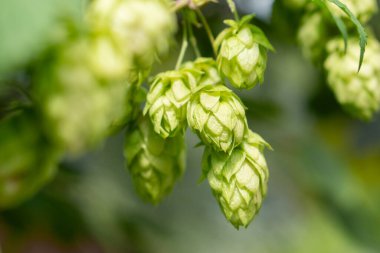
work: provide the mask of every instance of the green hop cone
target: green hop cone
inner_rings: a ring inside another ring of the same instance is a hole
[[[147,96],[147,102],[144,110],[144,114],[148,113],[154,125],[154,130],[164,138],[172,137],[184,131],[186,124],[186,105],[189,100],[193,90],[197,85],[197,78],[195,77],[199,71],[194,70],[191,74],[187,68],[186,71],[169,71],[161,73],[154,78]]]
[[[216,150],[230,153],[233,149],[241,143],[246,132],[247,125],[244,106],[237,95],[223,85],[222,84],[214,86],[206,86],[193,95],[188,105],[187,114],[187,120],[189,125],[198,135],[205,144],[210,145]]]
[[[87,12],[87,19],[91,30],[95,33],[103,33],[110,34],[117,45],[118,43],[119,48],[128,49],[129,54],[132,55],[133,60],[138,66],[145,67],[149,67],[153,62],[156,55],[160,55],[167,52],[174,33],[176,29],[176,21],[174,12],[170,12],[170,6],[168,1],[160,0],[94,0],[90,5]]]
[[[356,117],[367,120],[371,119],[374,113],[379,110],[380,104],[380,43],[374,37],[370,36],[366,47],[366,51],[360,71],[358,73],[358,66],[360,51],[357,41],[353,38],[348,40],[348,49],[346,53],[344,51],[344,44],[343,39],[337,38],[330,41],[327,45],[328,56],[324,64],[325,69],[327,73],[327,80],[337,99],[345,108],[349,112]]]
[[[232,86],[239,89],[249,89],[254,87],[258,83],[262,83],[264,80],[264,74],[267,62],[267,50],[269,49],[273,50],[273,48],[262,31],[256,26],[249,24],[253,16],[246,16],[239,22],[228,20],[224,22],[230,26],[220,34],[216,40],[215,46],[220,47],[219,52],[217,57],[217,61],[219,72],[229,80]]]
[[[220,76],[218,72],[217,66],[215,60],[211,58],[205,58],[201,57],[194,60],[196,61],[191,62],[187,62],[182,65],[182,69],[185,70],[190,70],[191,73],[194,73],[194,70],[200,71],[194,76],[197,80],[197,86],[214,85],[218,84],[222,81]]]
[[[7,208],[18,204],[34,195],[38,190],[51,180],[55,173],[57,168],[57,164],[61,153],[50,143],[44,135],[39,124],[39,120],[36,113],[30,110],[26,110],[13,113],[0,121],[0,208]]]
[[[349,9],[358,19],[361,23],[365,23],[369,21],[372,16],[377,12],[378,8],[377,1],[375,0],[340,0],[342,3],[346,5]],[[344,12],[338,7],[334,4],[328,1],[327,0],[327,4],[332,13],[345,19],[349,20],[349,18],[345,12]],[[352,22],[346,22],[350,24]]]
[[[328,39],[328,33],[327,29],[328,25],[325,20],[322,12],[314,8],[305,13],[302,19],[300,27],[298,29],[297,35],[297,39],[301,49],[304,56],[316,64],[320,63],[323,59],[325,52],[325,48],[320,45],[325,45]]]
[[[219,204],[226,218],[238,229],[240,226],[247,227],[261,208],[262,203],[267,191],[267,185],[269,174],[265,158],[263,154],[263,149],[271,147],[257,134],[250,131],[241,145],[233,150],[230,155],[222,152],[218,152],[208,147],[205,148],[202,163],[203,174],[208,180],[213,193]]]
[[[139,195],[145,200],[155,204],[161,201],[164,197],[170,193],[176,181],[180,178],[183,173],[185,164],[185,147],[184,136],[180,135],[170,138],[164,139],[155,132],[149,118],[144,117],[135,130],[126,132],[124,155],[127,161],[127,165],[132,177],[136,189]]]

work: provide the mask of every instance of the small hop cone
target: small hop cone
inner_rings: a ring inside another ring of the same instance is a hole
[[[202,164],[203,174],[208,180],[213,193],[219,204],[226,218],[238,229],[240,226],[247,227],[261,208],[262,202],[265,197],[267,190],[267,185],[269,174],[265,158],[263,154],[264,148],[270,147],[260,136],[250,130],[242,145],[234,149],[230,155],[221,152],[217,152],[207,146],[203,156]]]
[[[231,27],[224,30],[218,37],[215,44],[216,48],[220,46],[219,52],[217,57],[217,61],[219,72],[229,80],[232,86],[239,89],[249,89],[254,87],[258,83],[262,83],[264,80],[264,74],[267,62],[267,50],[269,49],[273,50],[273,48],[262,31],[257,27],[248,23],[254,16],[246,16],[239,22],[228,20],[224,22]]]
[[[302,50],[303,55],[314,63],[317,64],[323,61],[324,56],[325,52],[325,48],[320,45],[325,45],[328,39],[327,24],[324,18],[323,13],[318,10],[316,11],[314,8],[305,13],[302,19],[301,24],[298,30],[297,35],[297,39],[300,46]]]
[[[241,143],[246,132],[247,125],[244,106],[238,97],[230,90],[223,85],[220,84],[215,86],[207,86],[202,89],[193,95],[188,105],[187,120],[189,125],[198,135],[205,144],[210,145],[217,151],[221,151],[229,153],[237,146]]]
[[[125,140],[125,144],[124,155],[127,161],[127,165],[132,177],[136,189],[139,195],[145,200],[155,204],[159,203],[164,197],[170,193],[176,181],[180,178],[183,173],[185,164],[185,144],[183,135],[177,135],[176,137],[164,139],[153,131],[153,127],[149,119],[144,117],[136,129],[127,133]]]
[[[148,113],[154,126],[154,130],[164,138],[172,137],[184,131],[186,124],[186,105],[190,98],[192,91],[197,86],[197,81],[195,77],[197,71],[193,71],[193,73],[189,73],[189,70],[184,71],[170,71],[159,74],[153,81],[147,96],[147,102],[144,110],[144,114]]]
[[[7,208],[18,204],[34,195],[41,188],[52,179],[57,169],[57,165],[61,152],[56,149],[47,139],[43,134],[37,118],[36,113],[30,110],[26,110],[13,113],[0,121],[0,208]]]
[[[358,73],[358,65],[360,54],[360,49],[355,39],[349,39],[347,53],[344,52],[344,44],[343,40],[339,38],[331,40],[327,45],[328,56],[324,64],[325,69],[327,73],[327,78],[329,85],[334,92],[337,99],[345,108],[349,112],[360,119],[369,120],[373,117],[373,114],[379,110],[380,106],[380,43],[374,38],[370,36],[366,47],[366,51],[360,71]]]
[[[194,60],[196,61],[191,62],[187,62],[183,64],[182,69],[187,70],[185,69],[192,70],[197,70],[198,72],[196,76],[197,82],[197,86],[215,85],[221,83],[221,78],[219,74],[215,60],[211,58],[205,58],[201,57]]]
[[[176,23],[175,14],[170,11],[169,1],[159,0],[93,0],[90,5],[87,12],[87,18],[90,28],[96,33],[103,33],[110,34],[117,45],[122,49],[128,49],[129,53],[137,65],[144,68],[151,66],[154,61],[156,55],[161,55],[167,52],[174,33],[176,29]]]

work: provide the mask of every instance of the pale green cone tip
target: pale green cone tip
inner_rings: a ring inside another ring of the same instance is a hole
[[[327,73],[327,80],[337,99],[349,113],[358,118],[365,120],[370,120],[373,116],[373,114],[379,111],[380,107],[380,43],[374,37],[370,36],[368,42],[362,66],[358,73],[357,65],[360,57],[360,49],[356,39],[352,38],[348,40],[348,51],[344,53],[344,41],[340,38],[332,39],[327,45],[328,56],[324,64],[325,69]]]
[[[225,23],[229,25],[230,27],[221,32],[216,41],[215,45],[219,50],[217,58],[217,63],[219,71],[223,76],[227,78],[233,87],[240,89],[249,89],[254,87],[258,83],[263,83],[264,79],[264,74],[267,62],[267,53],[268,49],[273,50],[272,46],[269,42],[264,33],[256,26],[249,24],[249,22],[254,16],[245,16],[239,23],[228,19]]]
[[[240,145],[247,130],[247,125],[244,106],[238,97],[230,90],[223,85],[220,84],[215,86],[206,86],[193,95],[188,105],[187,116],[188,123],[192,130],[196,132],[202,141],[207,145],[211,145],[215,150],[230,153],[236,146]]]
[[[222,81],[217,68],[217,65],[214,59],[210,58],[207,58],[201,57],[196,59],[196,60],[191,62],[187,62],[182,65],[182,69],[187,70],[185,69],[189,70],[198,71],[196,77],[197,86],[199,87],[209,85],[214,85],[218,84]]]
[[[132,179],[137,192],[142,199],[154,204],[158,203],[171,192],[175,184],[183,174],[185,167],[185,144],[183,135],[178,135],[174,137],[164,139],[155,132],[149,118],[145,117],[139,123],[137,127],[131,131],[126,132],[124,154],[126,159],[128,169],[131,174]]]
[[[243,227],[247,227],[261,208],[262,202],[266,195],[269,172],[263,152],[263,149],[270,146],[257,134],[249,131],[241,146],[234,149],[230,155],[220,152],[218,152],[206,146],[202,161],[202,167],[204,175],[206,176],[213,193],[223,213],[227,219],[236,228]]]

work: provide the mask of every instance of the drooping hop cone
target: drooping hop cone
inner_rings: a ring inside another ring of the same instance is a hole
[[[89,6],[87,13],[87,19],[90,27],[94,32],[110,34],[115,43],[122,49],[127,49],[131,54],[137,64],[142,67],[150,66],[154,60],[155,56],[166,53],[169,48],[170,42],[176,29],[176,21],[174,12],[170,12],[170,3],[166,0],[94,0]]]
[[[193,95],[188,105],[187,116],[188,124],[198,135],[205,144],[210,145],[217,151],[221,151],[229,153],[233,150],[233,148],[239,145],[242,141],[247,129],[247,125],[244,106],[239,98],[229,89],[223,85],[220,84],[215,86],[206,86]]]
[[[183,64],[182,68],[185,72],[185,70],[190,70],[193,74],[195,69],[196,72],[197,70],[195,77],[197,80],[197,86],[214,85],[218,84],[222,81],[217,68],[217,65],[214,59],[210,58],[205,58],[201,57],[194,60],[196,61],[191,62],[187,62]]]
[[[235,88],[244,89],[249,89],[253,87],[258,83],[262,83],[264,79],[264,74],[267,62],[267,50],[269,49],[273,50],[273,48],[262,31],[256,26],[249,24],[253,16],[246,16],[239,22],[231,20],[226,20],[225,23],[230,26],[230,27],[221,32],[221,33],[216,40],[215,46],[220,47],[217,59],[218,68],[220,73],[226,77]]]
[[[190,75],[189,70],[183,71],[170,71],[162,73],[155,77],[152,83],[149,91],[147,95],[147,102],[144,109],[144,114],[148,113],[154,126],[154,130],[164,138],[176,136],[179,133],[183,132],[186,126],[186,105],[189,100],[193,90],[197,85],[197,78],[193,76],[197,74],[198,71],[193,71],[194,73]]]
[[[327,80],[337,99],[344,107],[350,113],[358,118],[368,120],[372,118],[373,114],[379,110],[380,106],[380,44],[374,37],[369,37],[363,62],[360,70],[358,73],[358,66],[360,55],[360,49],[356,39],[349,39],[347,53],[344,52],[344,44],[343,39],[338,38],[330,41],[327,45],[328,56],[324,64],[325,69],[327,73]]]
[[[48,141],[43,134],[39,124],[40,120],[36,118],[36,114],[31,111],[27,110],[13,113],[7,117],[0,120],[0,208],[7,208],[18,204],[33,195],[52,178],[55,173],[60,153]]]
[[[250,131],[242,144],[238,147],[234,149],[230,155],[221,152],[217,152],[206,146],[203,157],[202,164],[203,174],[208,180],[213,193],[219,204],[226,218],[238,229],[240,226],[247,227],[261,208],[262,203],[267,191],[267,184],[269,173],[265,158],[263,154],[264,147],[270,147],[260,136]]]
[[[185,164],[185,149],[184,136],[180,134],[174,137],[164,139],[155,132],[149,118],[144,117],[135,130],[126,133],[125,141],[124,156],[126,157],[128,169],[130,172],[136,189],[139,195],[145,200],[155,204],[161,201],[164,197],[170,193],[174,185],[183,173]]]

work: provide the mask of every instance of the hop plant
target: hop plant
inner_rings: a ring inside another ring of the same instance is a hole
[[[175,183],[181,176],[184,170],[185,155],[184,136],[178,135],[172,138],[168,138],[164,139],[153,130],[153,126],[149,119],[144,117],[133,131],[128,131],[125,138],[125,144],[124,155],[127,160],[127,166],[131,174],[136,190],[141,197],[147,201],[156,204],[162,200],[166,195],[170,193]]]
[[[188,69],[184,71],[170,71],[162,73],[154,78],[147,96],[147,102],[144,110],[144,114],[148,113],[153,123],[155,131],[163,137],[163,138],[172,137],[183,131],[186,125],[186,105],[189,100],[193,90],[197,85],[197,78],[193,75],[199,75],[199,72]]]
[[[270,148],[270,146],[257,134],[249,130],[245,139],[240,146],[234,149],[230,155],[222,152],[218,152],[208,147],[205,148],[202,163],[203,174],[208,180],[213,193],[221,208],[226,218],[238,229],[240,226],[247,227],[261,208],[262,203],[267,191],[267,185],[269,173],[263,152],[264,148]]]
[[[202,89],[193,95],[188,105],[187,114],[187,120],[189,125],[198,135],[205,144],[210,145],[217,151],[222,151],[231,153],[233,149],[241,143],[245,134],[247,127],[244,106],[238,97],[230,90],[223,85],[219,85],[213,86],[207,86]]]
[[[264,73],[266,68],[267,58],[267,50],[273,48],[262,31],[256,26],[249,24],[253,16],[246,16],[239,22],[228,20],[224,22],[230,27],[221,32],[216,41],[216,47],[220,47],[219,53],[217,59],[218,68],[221,74],[226,77],[235,88],[243,89],[249,89],[254,87],[258,83],[262,83],[264,80]]]
[[[344,51],[344,44],[342,39],[332,39],[327,45],[328,56],[324,64],[327,74],[327,79],[330,86],[334,92],[337,99],[350,113],[359,118],[368,120],[371,119],[374,113],[379,110],[380,104],[380,44],[374,37],[369,37],[365,55],[362,66],[358,73],[357,64],[359,60],[359,46],[353,38],[348,40],[348,49],[346,53]]]
[[[310,60],[315,63],[319,63],[323,58],[325,52],[325,48],[320,45],[325,45],[328,39],[327,26],[326,20],[324,18],[323,13],[317,10],[313,9],[305,13],[302,19],[301,24],[298,30],[297,39],[302,50],[303,55]]]
[[[306,0],[282,0],[284,5],[289,8],[295,10],[299,10],[304,8],[310,1]]]
[[[353,14],[357,17],[360,22],[364,23],[368,22],[371,17],[377,12],[378,8],[377,1],[375,0],[340,0],[342,3],[346,5]],[[344,18],[348,18],[346,14],[339,8],[334,4],[330,2],[327,1],[329,9],[335,14],[333,15],[337,15]]]
[[[176,29],[176,22],[174,14],[170,10],[168,1],[162,0],[95,0],[90,5],[87,16],[91,27],[95,33],[110,33],[115,42],[122,49],[128,50],[128,53],[132,55],[134,63],[142,67],[150,66],[153,62],[156,55],[164,54],[168,51],[170,42]]]
[[[200,73],[196,73],[195,77],[197,80],[197,86],[214,85],[218,84],[222,81],[218,71],[216,63],[214,59],[210,58],[207,58],[201,57],[199,58],[198,58],[194,61],[188,62],[183,64],[182,69],[185,70],[190,70],[190,74],[194,74],[194,70],[199,72]]]
[[[41,130],[38,119],[37,114],[29,109],[28,110],[15,112],[0,121],[0,207],[3,208],[16,205],[34,194],[51,179],[57,169],[56,165],[59,159],[60,153],[44,135]]]

